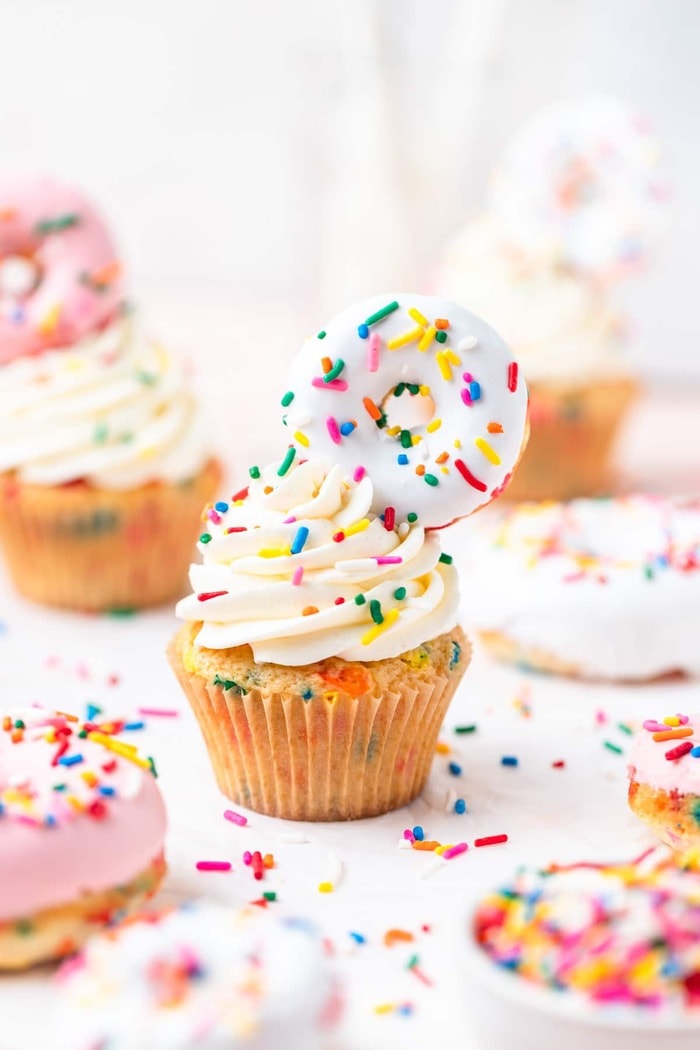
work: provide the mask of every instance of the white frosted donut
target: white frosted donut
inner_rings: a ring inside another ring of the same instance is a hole
[[[506,344],[495,331],[468,310],[440,298],[405,293],[375,297],[347,308],[325,328],[306,341],[291,368],[289,388],[282,400],[291,439],[300,456],[328,456],[357,478],[371,472],[377,514],[390,507],[400,520],[414,514],[424,527],[441,527],[478,509],[501,492],[521,454],[526,423],[528,395],[526,385]]]
[[[698,626],[700,619],[700,502],[671,502],[658,497],[637,495],[613,500],[580,499],[567,503],[522,504],[508,515],[484,548],[474,547],[473,563],[467,567],[466,577],[474,626],[519,662],[546,669],[566,669],[581,676],[606,679],[645,680],[673,672],[700,673]]]

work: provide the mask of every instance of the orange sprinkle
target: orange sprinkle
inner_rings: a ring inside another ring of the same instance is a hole
[[[442,742],[438,742],[435,747],[436,752],[439,754],[449,754],[451,750],[450,746],[446,743]]]
[[[9,732],[12,727],[12,719],[8,716],[3,716],[2,727],[4,731]]]
[[[366,396],[363,400],[363,404],[367,412],[373,420],[377,420],[381,418],[381,412],[372,399]]]
[[[264,494],[269,494],[274,491],[272,486],[265,486],[264,489]]]
[[[10,208],[6,208],[4,209],[0,209],[0,221],[10,221],[16,217],[17,213],[16,209]]]
[[[449,459],[449,454],[445,451],[436,457],[436,463],[441,464],[445,462]]]
[[[67,721],[75,723],[79,722],[79,718],[77,716],[61,711],[56,711],[56,715],[65,718]]]
[[[412,848],[416,850],[429,851],[431,852],[438,848],[440,844],[437,840],[417,840],[412,843]]]
[[[414,935],[408,931],[400,929],[390,929],[385,934],[383,939],[385,947],[391,947],[398,943],[405,943],[414,941]]]
[[[114,261],[91,273],[91,279],[95,284],[102,285],[113,283],[121,274],[122,270],[121,264],[118,261]]]
[[[22,741],[24,736],[24,731],[21,729],[15,729],[11,734],[11,739],[13,743],[17,743]]]
[[[693,728],[688,726],[652,733],[653,741],[660,742],[692,736],[694,732]]]
[[[303,608],[302,612],[302,616],[306,616],[318,613],[319,611],[317,607],[312,605],[310,605]]]
[[[347,667],[340,666],[319,674],[323,681],[331,687],[342,691],[350,696],[355,697],[365,694],[370,690],[372,681],[369,673],[363,666],[348,664]]]
[[[274,857],[272,854],[268,853],[263,856],[263,864],[266,869],[270,869],[274,867]]]
[[[332,368],[332,362],[329,357],[325,356],[326,357],[322,357],[321,362],[324,374],[327,374]]]
[[[490,433],[503,433],[503,428],[501,424],[497,422],[489,422],[487,426],[487,431]]]
[[[425,474],[426,470],[425,466],[423,464],[419,464],[415,469],[415,473],[419,476],[423,476]]]
[[[439,318],[434,321],[435,327],[439,330],[444,330],[449,328],[449,320],[440,318]]]

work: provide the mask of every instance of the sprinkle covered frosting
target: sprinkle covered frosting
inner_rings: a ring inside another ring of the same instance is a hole
[[[483,950],[496,964],[529,981],[555,990],[571,992],[598,1005],[618,1005],[652,1008],[700,1007],[700,873],[695,863],[682,864],[661,848],[648,851],[638,860],[628,864],[579,863],[568,866],[553,866],[545,871],[521,870],[513,881],[486,898],[478,907],[474,922],[474,937]]]
[[[303,1050],[318,1047],[323,1029],[332,1022],[339,1003],[318,936],[308,923],[296,919],[272,920],[256,909],[237,911],[198,902],[167,913],[144,915],[103,936],[94,938],[78,956],[63,965],[56,977],[55,988],[59,995],[59,1046],[64,1050],[94,1050],[99,1046],[115,1050],[209,1050],[250,1046],[263,1050],[283,1046]]]
[[[629,755],[630,776],[639,783],[647,784],[654,788],[685,795],[700,795],[700,714],[679,714],[667,716],[660,720],[648,719],[644,721],[642,729],[635,735]]]
[[[303,460],[292,445],[282,460],[263,468],[251,467],[249,485],[230,500],[217,502],[205,513],[206,525],[198,546],[204,563],[191,566],[190,579],[194,593],[177,604],[179,618],[202,623],[196,644],[217,650],[250,644],[257,660],[289,665],[305,665],[335,655],[347,660],[380,660],[403,653],[455,627],[459,596],[455,569],[434,535],[427,535],[416,512],[402,517],[392,505],[378,513],[371,509],[376,500],[372,480],[364,471],[347,476],[342,467],[317,460]]]

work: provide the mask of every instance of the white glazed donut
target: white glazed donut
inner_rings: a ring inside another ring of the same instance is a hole
[[[658,497],[637,495],[613,500],[578,499],[568,504],[524,504],[511,511],[482,550],[476,544],[465,574],[473,612],[472,622],[498,654],[530,666],[601,679],[645,680],[674,672],[700,674],[700,653],[697,636],[700,619],[700,502],[671,502]]]
[[[521,454],[527,417],[528,389],[506,344],[493,329],[467,310],[441,298],[407,294],[378,296],[346,308],[326,328],[307,340],[291,367],[289,388],[282,400],[290,436],[299,455],[331,458],[357,479],[366,471],[373,477],[376,513],[392,508],[397,519],[418,520],[425,528],[442,527],[477,510],[501,492]]]

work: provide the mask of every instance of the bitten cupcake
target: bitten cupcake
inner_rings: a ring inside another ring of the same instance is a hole
[[[659,721],[650,718],[643,723],[643,727],[635,736],[629,757],[629,786],[628,799],[631,810],[664,842],[675,850],[684,851],[700,847],[700,715],[670,715]]]
[[[91,933],[142,905],[158,888],[165,872],[163,851],[166,826],[165,807],[154,777],[152,762],[140,756],[134,746],[118,737],[119,723],[81,723],[73,716],[33,706],[4,715],[0,723],[0,970],[17,970],[64,956],[76,950]]]
[[[57,1033],[60,1050],[95,1050],[98,1046],[118,1050],[235,1050],[243,1047],[251,1050],[317,1050],[337,1018],[342,1004],[319,937],[308,923],[294,918],[275,920],[251,908],[239,911],[197,901],[170,912],[141,914],[114,931],[92,938],[82,953],[62,966],[53,983],[58,1005]]]
[[[237,802],[263,812],[292,819],[335,820],[374,816],[410,802],[425,785],[442,720],[471,655],[457,620],[459,593],[452,557],[442,551],[435,529],[482,506],[499,493],[521,455],[528,393],[505,343],[479,319],[447,301],[403,294],[354,305],[306,343],[292,369],[290,389],[282,399],[292,442],[281,460],[265,468],[251,467],[248,487],[209,509],[207,531],[199,538],[203,564],[191,567],[193,594],[179,603],[176,614],[187,622],[170,645],[169,659],[199,720],[221,791]]]
[[[184,369],[157,341],[146,336],[125,308],[120,268],[111,239],[90,204],[77,191],[48,181],[0,189],[0,357],[0,540],[15,584],[26,597],[48,604],[92,611],[142,607],[171,599],[181,592],[203,502],[211,497],[220,479],[220,468],[208,449],[199,415]],[[2,275],[14,274],[9,288]]]

